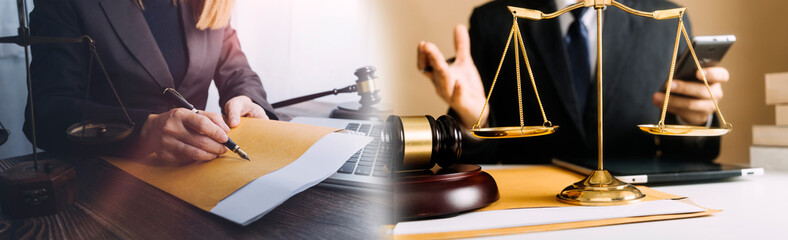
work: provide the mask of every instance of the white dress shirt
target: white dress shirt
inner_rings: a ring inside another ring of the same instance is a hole
[[[596,71],[597,50],[596,46],[597,42],[597,35],[596,10],[590,8],[585,10],[586,12],[582,15],[581,21],[588,31],[588,37],[587,41],[589,52],[589,56],[590,70],[589,75],[593,81],[593,75]],[[562,44],[564,39],[566,39],[569,27],[575,20],[573,15],[570,13],[565,13],[558,17],[562,38]],[[577,3],[577,0],[555,0],[557,9],[561,9],[570,5]]]

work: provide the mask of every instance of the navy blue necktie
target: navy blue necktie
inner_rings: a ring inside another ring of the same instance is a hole
[[[578,109],[582,115],[586,106],[586,102],[589,90],[590,80],[590,67],[588,39],[588,30],[581,20],[585,12],[586,8],[579,8],[571,11],[574,20],[569,27],[566,36],[565,41],[568,52],[571,73],[578,102]]]

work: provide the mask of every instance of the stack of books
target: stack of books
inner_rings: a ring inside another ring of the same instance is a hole
[[[757,125],[753,126],[753,145],[750,149],[751,165],[755,167],[761,167],[771,170],[779,170],[788,171],[788,72],[784,73],[778,73],[766,74],[766,96],[766,104],[775,106],[776,120],[776,125]]]

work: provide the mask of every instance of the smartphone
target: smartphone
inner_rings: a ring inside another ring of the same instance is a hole
[[[701,67],[712,67],[718,65],[728,50],[736,40],[735,35],[718,35],[714,36],[697,36],[693,38],[692,44]],[[697,68],[689,49],[686,49],[679,58],[676,71],[674,77],[674,79],[703,81],[696,77]]]

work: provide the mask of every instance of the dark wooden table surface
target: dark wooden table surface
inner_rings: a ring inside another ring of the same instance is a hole
[[[244,227],[199,209],[152,186],[99,159],[83,158],[67,160],[76,167],[78,182],[78,201],[56,215],[23,219],[12,219],[0,214],[0,239],[372,239],[377,238],[379,226],[384,223],[389,203],[381,195],[317,186],[296,195],[254,223]],[[30,160],[30,155],[0,160],[0,170],[4,170],[21,161]]]
[[[78,196],[76,202],[56,215],[21,219],[12,219],[0,213],[0,239],[375,239],[379,237],[380,226],[389,222],[387,217],[391,204],[385,195],[332,188],[321,184],[296,195],[254,223],[244,227],[204,211],[158,189],[99,159],[93,158],[70,158],[65,160],[75,166],[78,180]],[[0,172],[20,162],[31,160],[31,155],[0,160]]]

